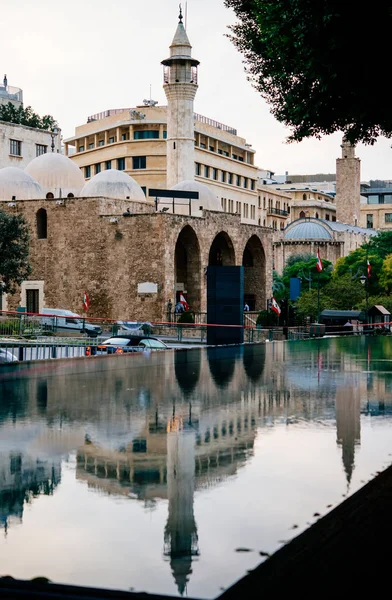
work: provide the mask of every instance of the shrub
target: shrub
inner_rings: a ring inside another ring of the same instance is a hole
[[[182,313],[181,313],[179,318],[177,322],[180,323],[193,323],[195,322],[194,313],[189,311],[187,311]]]

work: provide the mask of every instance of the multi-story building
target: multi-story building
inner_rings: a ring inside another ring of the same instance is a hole
[[[53,132],[0,120],[0,168],[7,167],[15,167],[24,168],[28,164],[36,157],[51,151],[60,152],[60,134],[59,129]],[[7,77],[5,74],[2,85],[0,83],[0,105],[11,103],[17,108],[23,105],[23,91],[19,88],[13,87],[8,85]]]
[[[361,184],[361,201],[360,210],[361,224],[363,227],[372,228],[383,230],[392,230],[392,181],[372,180],[367,184]]]
[[[310,187],[305,184],[300,184],[294,185],[286,183],[286,184],[273,185],[267,187],[273,187],[276,192],[284,192],[289,195],[290,199],[289,206],[289,211],[290,217],[287,222],[291,222],[299,218],[305,218],[309,217],[320,218],[330,221],[336,221],[336,205],[334,202],[334,193],[330,193],[322,191],[316,187]]]

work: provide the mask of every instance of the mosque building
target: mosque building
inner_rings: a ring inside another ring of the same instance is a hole
[[[293,200],[289,194],[264,183],[254,162],[254,151],[234,129],[194,114],[194,99],[197,91],[198,61],[192,57],[191,46],[180,15],[168,58],[162,61],[167,107],[159,107],[150,102],[143,109],[112,111],[90,118],[89,123],[77,129],[75,137],[65,141],[66,152],[74,144],[76,152],[69,157],[53,151],[38,155],[23,169],[13,166],[0,169],[0,204],[7,212],[24,215],[31,233],[30,254],[32,276],[22,284],[19,293],[2,298],[0,308],[11,311],[22,305],[29,312],[41,312],[44,307],[60,307],[81,312],[84,292],[90,296],[90,317],[161,320],[165,317],[167,304],[183,292],[192,310],[206,312],[206,267],[211,266],[244,266],[245,275],[244,288],[245,300],[252,310],[263,310],[272,295],[272,268],[281,270],[289,254],[313,251],[320,245],[321,256],[334,262],[362,243],[374,230],[361,230],[353,220],[357,199],[346,179],[341,200],[346,225],[340,224],[337,204],[337,223],[305,214],[281,231],[290,213]],[[356,185],[357,171],[351,155],[342,161],[342,168]],[[167,197],[167,189],[182,193],[182,198]],[[162,196],[149,194],[153,190],[166,190]],[[349,159],[354,167],[347,170],[345,166]]]

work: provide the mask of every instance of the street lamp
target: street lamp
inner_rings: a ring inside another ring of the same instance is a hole
[[[366,300],[366,327],[367,329],[368,317],[368,277],[362,274],[359,278],[362,285],[365,286]]]
[[[51,138],[52,140],[51,145],[51,149],[53,153],[55,148],[55,144],[54,142],[55,136],[57,136],[59,132],[59,129],[56,127],[55,126],[51,132]]]

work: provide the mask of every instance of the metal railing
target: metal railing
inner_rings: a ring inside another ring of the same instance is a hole
[[[288,212],[287,210],[277,209],[279,208],[268,207],[267,212],[267,214],[271,214],[281,216],[286,217],[288,216]]]
[[[207,117],[201,115],[197,113],[194,113],[194,119],[200,122],[213,127],[229,133],[233,135],[237,135],[237,130],[234,128],[221,123]]]

